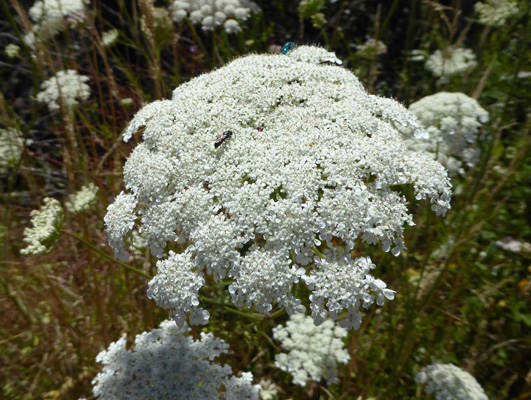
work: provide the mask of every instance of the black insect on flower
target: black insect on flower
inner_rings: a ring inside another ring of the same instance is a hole
[[[233,135],[233,132],[229,130],[227,130],[221,135],[217,138],[214,144],[214,147],[217,148],[225,141]]]
[[[293,42],[287,42],[285,44],[281,50],[282,55],[283,54],[286,54],[291,50],[296,47],[296,44]]]

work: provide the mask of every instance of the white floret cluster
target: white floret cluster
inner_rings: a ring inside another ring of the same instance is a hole
[[[228,352],[229,344],[211,334],[201,333],[201,339],[195,342],[191,336],[185,336],[189,328],[182,329],[177,327],[173,321],[168,320],[161,323],[160,328],[136,336],[134,349],[127,350],[125,337],[120,339],[98,355],[96,361],[102,364],[103,368],[93,381],[93,392],[96,397],[103,400],[188,399],[258,400],[260,385],[252,385],[253,375],[249,372],[242,373],[241,377],[231,376],[232,370],[230,366],[217,364],[214,359]]]
[[[108,47],[112,46],[117,41],[119,34],[118,30],[116,29],[112,29],[110,30],[102,33],[102,42],[103,46]]]
[[[479,127],[489,121],[489,113],[480,106],[476,100],[462,93],[441,92],[434,95],[427,96],[409,106],[409,110],[416,115],[421,124],[425,127],[430,136],[428,140],[411,138],[406,141],[408,147],[415,151],[425,151],[429,153],[446,167],[451,175],[464,174],[465,166],[469,168],[474,166],[479,159],[480,151],[477,145]]]
[[[47,80],[41,84],[41,91],[37,96],[37,101],[47,104],[50,110],[56,110],[60,109],[61,103],[67,108],[73,107],[80,101],[86,101],[90,96],[90,87],[86,84],[90,79],[86,76],[80,75],[74,70],[59,71],[54,77]]]
[[[21,132],[17,130],[12,128],[6,129],[0,129],[0,172],[5,168],[13,167],[19,160],[21,156],[22,152],[24,148],[24,139]]]
[[[90,2],[90,0],[37,0],[34,4],[28,11],[28,15],[35,23],[31,32],[27,33],[24,39],[27,45],[32,46],[37,41],[42,41],[53,36],[57,33],[64,30],[68,26],[74,27],[84,21],[86,17],[85,8]]]
[[[20,47],[18,45],[11,43],[6,46],[4,50],[6,55],[10,58],[14,58],[18,56],[20,51]]]
[[[475,4],[475,9],[478,15],[480,23],[493,26],[501,26],[505,24],[507,20],[519,12],[519,8],[517,2],[510,0],[487,0],[484,2],[479,2]]]
[[[414,115],[396,101],[368,94],[355,75],[333,62],[335,55],[316,47],[302,46],[289,51],[287,55],[253,55],[240,58],[219,69],[191,80],[174,91],[173,99],[151,103],[139,111],[123,135],[127,142],[136,131],[143,130],[143,142],[136,146],[123,168],[127,192],[122,192],[109,208],[105,219],[110,244],[120,259],[127,260],[124,237],[138,224],[140,234],[148,240],[152,254],[164,259],[157,262],[158,274],[149,284],[148,296],[170,311],[172,317],[181,327],[188,313],[192,324],[208,322],[209,313],[200,307],[199,292],[205,281],[204,274],[212,274],[215,280],[230,278],[229,292],[233,303],[268,313],[278,306],[286,308],[289,314],[305,311],[301,301],[291,293],[292,287],[302,280],[312,287],[312,314],[317,324],[328,315],[334,319],[346,310],[345,326],[358,327],[360,301],[366,306],[374,301],[373,291],[380,303],[394,294],[383,283],[367,275],[373,266],[368,258],[348,260],[357,239],[370,244],[381,244],[384,250],[399,255],[405,248],[402,237],[405,224],[414,225],[405,196],[393,189],[394,185],[412,184],[417,200],[429,199],[435,212],[442,216],[450,206],[450,181],[444,168],[426,154],[408,152],[398,129],[415,129],[419,137],[425,134]],[[185,246],[184,251],[164,256],[167,243],[178,241]],[[345,288],[338,296],[336,286]]]
[[[450,76],[467,71],[477,65],[476,57],[472,50],[467,48],[457,48],[449,47],[443,51],[437,50],[427,59],[425,67],[432,72],[435,76],[440,77],[443,81],[447,80]]]
[[[356,46],[357,54],[365,58],[369,58],[387,53],[387,47],[382,41],[372,38],[368,38],[365,43]]]
[[[99,190],[94,183],[90,183],[84,186],[76,193],[70,195],[68,200],[65,204],[67,210],[72,213],[79,213],[85,211],[89,209],[95,204]]]
[[[248,0],[178,0],[173,2],[170,7],[175,21],[179,22],[188,17],[193,24],[201,24],[203,30],[212,30],[222,25],[227,33],[237,33],[242,31],[238,21],[244,21],[250,17],[251,13],[261,11],[256,3]]]
[[[435,394],[435,400],[489,400],[483,389],[472,375],[456,366],[452,364],[440,364],[437,363],[424,367],[421,372],[416,375],[416,382],[425,385],[425,391],[429,394]]]
[[[287,353],[280,353],[275,356],[275,366],[292,375],[294,385],[306,386],[308,379],[319,382],[323,376],[329,385],[338,382],[338,364],[346,364],[351,357],[345,348],[343,340],[347,335],[347,330],[337,326],[330,320],[326,320],[319,326],[315,326],[312,318],[303,314],[294,314],[285,326],[279,325],[273,329],[273,338],[281,343],[281,348]]]
[[[25,255],[34,255],[47,253],[59,235],[63,220],[64,212],[60,202],[52,198],[45,198],[43,206],[38,210],[32,211],[30,215],[33,227],[26,227],[23,233],[23,241],[29,244],[26,248],[22,249],[21,253]]]

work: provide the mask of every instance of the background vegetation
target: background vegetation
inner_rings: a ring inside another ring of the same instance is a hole
[[[397,293],[396,300],[368,311],[360,330],[349,333],[347,344],[352,360],[340,369],[340,384],[328,386],[317,381],[304,388],[292,386],[290,376],[274,367],[273,327],[287,319],[286,315],[260,319],[247,318],[215,306],[210,325],[193,328],[194,337],[202,330],[212,332],[230,343],[231,351],[225,360],[237,371],[252,371],[257,382],[268,377],[279,386],[279,398],[394,399],[424,398],[413,379],[418,370],[432,361],[453,363],[475,375],[491,399],[531,399],[531,229],[531,165],[530,160],[531,76],[531,21],[528,1],[519,1],[520,12],[499,27],[480,24],[472,1],[321,1],[306,9],[296,1],[257,1],[261,11],[240,24],[242,32],[228,35],[222,28],[206,32],[186,19],[177,24],[156,15],[147,0],[113,2],[92,0],[81,25],[61,32],[30,48],[22,38],[33,26],[27,14],[31,1],[0,0],[0,50],[13,43],[22,48],[16,57],[0,53],[0,128],[12,127],[23,133],[24,149],[17,163],[1,168],[0,231],[0,397],[8,399],[74,399],[91,396],[90,383],[99,370],[94,356],[125,333],[130,341],[134,335],[157,326],[167,315],[146,298],[147,278],[116,263],[106,242],[103,221],[107,206],[122,189],[122,166],[133,145],[121,141],[120,134],[139,107],[156,99],[169,98],[177,85],[221,65],[242,54],[274,52],[287,41],[317,44],[336,52],[346,68],[354,70],[370,92],[395,98],[407,105],[439,91],[459,91],[477,99],[491,116],[480,135],[481,161],[464,175],[453,178],[454,198],[447,217],[436,217],[425,204],[414,209],[416,225],[405,232],[406,253],[397,258],[367,246],[365,250],[380,267],[378,273]],[[23,256],[23,229],[29,225],[31,211],[41,206],[45,196],[66,202],[68,196],[92,181],[99,189],[98,201],[90,211],[76,214],[67,212],[55,248],[45,255]],[[90,78],[91,97],[72,109],[53,112],[35,100],[41,83],[63,69],[73,69]],[[477,57],[477,67],[442,82],[411,57],[456,45],[471,48]],[[151,276],[155,273],[155,260],[144,248],[127,263]],[[356,47],[369,37],[381,40],[387,47],[386,54],[361,56]],[[102,45],[102,33],[117,28],[118,40],[113,46]],[[502,245],[513,240],[521,243],[511,250]],[[167,9],[169,3],[158,1],[153,6]]]

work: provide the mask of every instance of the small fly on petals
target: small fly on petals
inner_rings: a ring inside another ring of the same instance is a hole
[[[281,50],[282,55],[283,54],[286,54],[291,50],[296,47],[296,44],[293,42],[287,42],[285,44]]]
[[[229,130],[227,130],[221,135],[217,138],[214,144],[214,147],[217,148],[225,141],[233,135],[233,132]]]

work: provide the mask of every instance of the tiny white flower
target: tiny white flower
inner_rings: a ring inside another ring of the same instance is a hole
[[[12,43],[8,45],[7,45],[4,51],[9,58],[14,58],[18,56],[20,51],[20,47],[17,45]]]
[[[105,47],[109,47],[113,45],[116,41],[118,37],[119,33],[117,29],[113,29],[108,31],[107,31],[102,34],[102,42]]]

